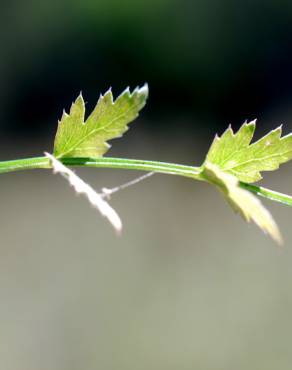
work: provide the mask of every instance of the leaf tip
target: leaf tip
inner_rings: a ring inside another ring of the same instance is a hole
[[[270,214],[270,219],[268,224],[264,224],[262,225],[258,224],[258,225],[262,230],[264,233],[269,235],[279,247],[283,247],[284,245],[284,240],[277,224],[274,220]]]
[[[63,110],[61,120],[61,122],[64,118],[65,120],[65,117],[69,116],[68,115],[66,111],[65,110],[64,108]]]
[[[82,96],[82,92],[81,90],[75,102],[73,103],[72,104],[72,105],[80,103],[84,104],[82,103],[84,103],[83,94]]]
[[[138,89],[139,94],[143,95],[147,98],[149,94],[149,90],[148,83],[145,82],[143,86],[142,87]]]
[[[112,87],[110,86],[107,90],[104,95],[111,94],[112,94]]]
[[[130,92],[130,88],[128,85],[120,95],[121,96],[126,95],[131,96],[132,94]]]
[[[149,92],[148,84],[147,83],[143,83],[145,84],[141,87],[137,86],[133,91],[131,94],[128,87],[125,91],[129,92],[131,96],[138,95],[136,96],[142,97],[146,100],[148,98]]]
[[[280,124],[275,130],[278,134],[279,132],[279,136],[281,136],[283,127],[283,124]]]
[[[250,122],[246,121],[245,124],[247,127],[251,127],[253,129],[255,128],[257,123],[257,119],[252,119],[254,120],[248,121]]]

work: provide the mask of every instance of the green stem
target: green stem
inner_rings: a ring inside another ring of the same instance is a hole
[[[199,180],[201,171],[199,167],[196,167],[156,161],[130,159],[118,158],[106,157],[94,159],[92,158],[65,158],[61,159],[63,164],[69,166],[95,167],[102,168],[116,168],[134,170],[148,171],[152,172],[167,174],[178,175],[186,177],[194,178]]]
[[[267,199],[278,202],[285,205],[292,206],[292,196],[288,195],[268,189],[263,187],[245,183],[241,182],[240,183],[240,187]]]
[[[51,166],[49,158],[45,157],[37,157],[33,158],[30,158],[13,160],[9,161],[0,161],[0,174],[3,173],[12,172],[31,169],[46,168],[51,168]]]
[[[64,165],[71,166],[105,168],[116,168],[123,169],[147,171],[159,173],[177,175],[192,178],[198,180],[204,181],[204,179],[201,175],[201,168],[199,167],[189,166],[163,162],[142,160],[118,158],[105,157],[101,158],[63,158],[59,159]],[[36,157],[35,158],[31,158],[0,162],[0,174],[3,173],[32,169],[48,169],[52,168],[49,157]],[[284,194],[262,187],[241,182],[240,183],[240,187],[265,198],[291,206],[292,206],[292,196]]]
[[[163,162],[130,159],[118,158],[105,157],[101,158],[62,158],[58,159],[65,165],[70,166],[105,168],[116,168],[134,170],[151,171],[159,173],[171,174],[200,179],[200,168],[191,166],[181,165]],[[45,157],[34,157],[36,158],[31,158],[0,162],[0,173],[12,172],[16,171],[41,168],[47,169],[52,167],[49,158]]]

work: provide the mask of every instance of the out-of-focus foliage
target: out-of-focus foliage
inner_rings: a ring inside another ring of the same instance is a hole
[[[0,116],[2,125],[12,130],[17,124],[37,129],[40,121],[51,124],[54,119],[52,112],[60,111],[65,104],[70,104],[68,97],[84,88],[91,103],[98,92],[104,90],[111,84],[117,91],[127,83],[133,86],[145,81],[150,82],[152,89],[151,112],[182,116],[192,114],[201,117],[202,126],[210,123],[226,125],[229,121],[240,123],[246,118],[254,118],[267,109],[291,98],[292,74],[289,61],[292,54],[290,38],[292,27],[292,4],[287,1],[239,1],[224,0],[219,2],[198,0],[194,1],[164,0],[139,1],[129,0],[122,3],[116,0],[102,1],[87,0],[83,1],[40,2],[31,0],[24,2],[14,1],[1,4],[0,28],[1,46],[0,71],[1,75],[1,95]],[[33,101],[38,108],[33,111],[29,107]]]

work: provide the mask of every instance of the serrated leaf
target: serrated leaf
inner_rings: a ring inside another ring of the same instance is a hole
[[[129,129],[127,125],[137,117],[139,112],[145,105],[148,94],[148,87],[146,83],[142,88],[136,88],[132,93],[127,88],[114,102],[112,93],[110,90],[100,97],[94,110],[85,121],[85,106],[83,98],[81,94],[72,105],[69,114],[64,112],[58,126],[54,146],[54,155],[56,158],[67,157],[101,157],[110,147],[107,141],[120,136]]]
[[[263,231],[271,236],[278,244],[282,244],[282,237],[277,225],[269,211],[263,206],[259,199],[254,196],[250,192],[239,187],[239,182],[236,177],[228,173],[223,172],[219,167],[209,162],[206,162],[203,173],[204,178],[210,183],[216,186],[223,194],[228,202],[236,212],[240,213],[243,218],[248,222],[252,221],[260,227]]]
[[[282,131],[281,126],[270,132],[262,138],[254,143],[250,144],[255,130],[256,125],[255,121],[248,123],[244,123],[235,134],[230,126],[221,137],[216,135],[207,155],[207,161],[217,165],[220,169],[237,177],[237,179],[243,182],[250,183],[260,180],[262,177],[260,171],[271,171],[279,168],[279,165],[292,159],[292,134],[282,137],[281,136]]]

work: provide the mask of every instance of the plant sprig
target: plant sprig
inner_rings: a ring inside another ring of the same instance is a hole
[[[56,172],[60,172],[66,177],[78,192],[86,194],[88,198],[112,223],[117,228],[121,229],[121,224],[116,213],[98,193],[94,193],[93,189],[65,166],[76,167],[114,168],[145,171],[183,176],[208,183],[216,187],[223,195],[235,211],[241,214],[246,221],[254,221],[263,231],[271,236],[277,243],[282,244],[282,238],[278,227],[269,211],[262,204],[256,195],[287,205],[292,207],[292,197],[263,187],[251,184],[263,178],[260,172],[276,170],[280,165],[292,159],[292,134],[281,137],[281,127],[273,130],[256,142],[251,143],[256,126],[256,122],[244,123],[235,134],[230,126],[221,137],[216,135],[203,164],[198,167],[155,161],[120,158],[103,157],[110,147],[107,141],[119,137],[128,130],[128,125],[138,116],[139,112],[145,105],[148,95],[148,87],[146,83],[142,88],[136,88],[132,93],[127,88],[115,101],[110,90],[100,97],[92,113],[85,120],[85,104],[81,94],[72,105],[69,114],[64,112],[58,126],[54,144],[53,156],[48,154],[42,157],[4,161],[0,162],[0,173],[40,168],[45,169],[53,168]]]

